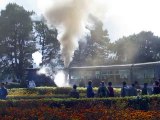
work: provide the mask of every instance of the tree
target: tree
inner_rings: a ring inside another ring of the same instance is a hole
[[[143,31],[138,34],[131,35],[127,37],[124,37],[115,42],[114,46],[114,52],[115,52],[117,56],[117,60],[116,63],[135,63],[148,62],[152,62],[160,60],[160,47],[159,49],[160,43],[160,38],[156,36],[151,32],[145,32]]]
[[[1,50],[0,55],[1,59],[0,64],[1,62],[2,72],[8,71],[7,72],[7,73],[12,75],[13,79],[17,78],[21,80],[23,80],[24,79],[25,69],[26,68],[31,65],[32,61],[32,54],[35,50],[35,44],[33,40],[32,31],[32,25],[31,14],[32,16],[33,12],[26,11],[24,8],[16,4],[8,4],[6,7],[6,9],[1,11],[0,20],[0,47],[1,45],[0,52]]]
[[[42,53],[42,65],[52,64],[53,65],[52,63],[51,63],[54,58],[55,61],[55,59],[59,60],[60,43],[59,42],[57,39],[58,32],[57,29],[53,28],[50,28],[48,27],[44,18],[43,18],[39,21],[35,21],[35,32],[37,40],[41,47],[40,46],[40,50]]]
[[[90,29],[90,35],[86,36],[86,41],[84,42],[79,42],[79,49],[76,51],[75,52],[74,58],[72,64],[81,65],[79,66],[88,65],[103,65],[107,64],[108,61],[107,61],[109,53],[110,52],[108,48],[110,44],[110,40],[108,36],[108,32],[107,30],[103,30],[103,26],[102,22],[94,18],[93,20],[94,22],[94,28]]]

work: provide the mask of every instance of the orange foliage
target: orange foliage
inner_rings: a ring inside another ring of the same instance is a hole
[[[158,111],[153,110],[151,111],[145,111],[130,109],[129,108],[125,109],[121,109],[109,108],[100,103],[101,104],[96,105],[92,107],[86,108],[83,106],[76,105],[75,107],[67,108],[63,106],[59,108],[55,107],[50,107],[46,105],[40,104],[39,105],[37,108],[32,106],[27,108],[19,107],[11,107],[0,109],[0,120],[15,120],[13,119],[20,120],[156,120],[160,119],[160,111],[156,110]],[[22,103],[25,104],[25,103],[26,102]]]

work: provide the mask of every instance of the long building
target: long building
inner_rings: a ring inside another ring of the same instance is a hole
[[[85,83],[89,80],[95,80],[100,82],[102,80],[106,82],[107,82],[111,81],[113,84],[118,85],[122,83],[122,81],[125,81],[130,84],[134,82],[134,81],[138,81],[141,84],[145,83],[152,84],[154,80],[159,79],[160,77],[160,61],[156,62],[141,63],[133,64],[116,65],[100,66],[92,66],[74,67],[70,67],[69,70],[69,75],[70,83],[73,84],[77,84],[81,81],[84,81]]]

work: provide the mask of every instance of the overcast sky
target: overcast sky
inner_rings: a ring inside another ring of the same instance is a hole
[[[159,4],[160,6],[160,0],[98,0],[101,1],[105,1],[105,3],[107,10],[106,16],[104,22],[105,20],[105,28],[108,30],[111,40],[114,41],[123,36],[127,36],[134,33],[137,33],[143,30],[146,31],[151,31],[155,33],[153,34],[160,36],[160,9]],[[43,12],[46,7],[46,6],[50,5],[50,1],[52,0],[0,0],[0,10],[5,8],[6,4],[10,3],[8,2],[13,2],[18,4],[24,6],[25,9],[29,10],[33,10],[39,13],[40,14]]]

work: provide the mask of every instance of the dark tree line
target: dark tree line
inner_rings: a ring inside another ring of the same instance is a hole
[[[116,57],[114,59],[114,63],[116,64],[133,63],[153,62],[160,60],[160,39],[159,37],[154,35],[152,32],[147,32],[143,31],[137,34],[131,35],[127,37],[124,37],[115,42],[112,47],[112,51],[115,53]]]
[[[79,66],[90,65],[88,66],[97,65],[101,65],[120,64],[138,63],[151,62],[160,61],[160,37],[156,36],[151,32],[149,31],[147,32],[143,31],[137,34],[129,35],[131,36],[121,38],[113,43],[110,42],[106,29],[105,31],[102,30],[102,26],[99,24],[95,24],[95,29],[91,30],[91,35],[86,37],[87,41],[86,43],[80,42],[79,47],[79,48],[75,53],[75,55],[72,63],[74,67],[75,66]],[[99,36],[97,38],[96,34],[97,35]]]
[[[0,16],[0,75],[1,79],[3,79],[7,77],[8,76],[12,78],[13,79],[18,79],[22,81],[25,79],[25,69],[32,65],[32,55],[35,51],[40,50],[42,53],[43,57],[42,64],[48,63],[51,59],[56,57],[59,50],[59,43],[57,40],[57,34],[58,34],[56,29],[49,29],[47,25],[43,19],[37,21],[33,21],[31,17],[33,16],[34,12],[26,11],[23,7],[16,4],[7,4],[6,9],[1,11]],[[36,47],[39,46],[41,47]]]

